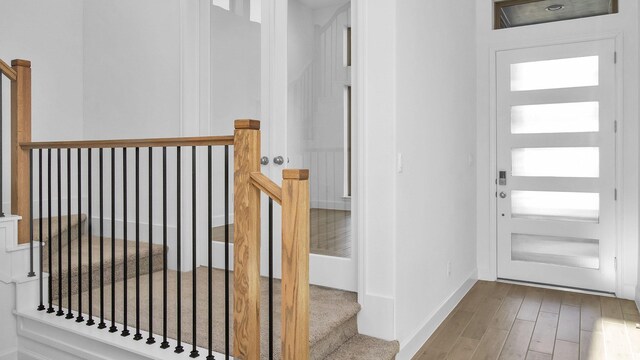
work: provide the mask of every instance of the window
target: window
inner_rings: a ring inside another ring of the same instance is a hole
[[[586,1],[558,0],[494,0],[494,29],[502,29],[521,26],[567,20],[597,16],[618,13],[618,0],[592,0]]]

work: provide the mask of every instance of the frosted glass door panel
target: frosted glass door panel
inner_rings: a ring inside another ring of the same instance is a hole
[[[599,82],[599,56],[589,56],[587,57],[581,57],[550,60],[511,64],[511,91],[521,91],[568,88],[598,86]]]
[[[512,176],[545,177],[571,177],[594,178],[599,177],[599,148],[595,147],[561,147],[557,148],[517,148],[512,150]]]
[[[599,241],[591,239],[580,239],[576,238],[532,235],[518,234],[512,234],[512,251],[511,256],[513,261],[523,261],[575,267],[593,269],[599,269],[600,264],[599,257]]]
[[[518,134],[568,133],[591,132],[595,132],[599,131],[599,102],[583,102],[551,104],[529,105],[515,106],[511,108],[511,134]]]
[[[551,191],[511,191],[512,218],[521,218],[543,220],[578,221],[598,223],[599,219],[599,193],[593,193],[563,192]]]

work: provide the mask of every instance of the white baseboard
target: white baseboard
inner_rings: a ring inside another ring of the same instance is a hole
[[[358,315],[358,329],[361,334],[378,338],[390,341],[395,340],[394,307],[395,302],[393,298],[376,295],[365,294],[361,301],[362,309]]]
[[[18,320],[19,351],[21,358],[38,360],[49,359],[66,359],[73,360],[85,359],[106,360],[110,359],[127,360],[177,360],[185,358],[186,354],[176,354],[172,351],[160,349],[159,342],[153,345],[147,345],[144,340],[140,341],[134,341],[131,336],[124,338],[118,333],[113,334],[99,329],[95,326],[90,327],[41,312],[33,310],[16,313]],[[197,347],[201,357],[206,356],[207,350]],[[175,347],[175,342],[171,338],[169,342],[171,347]],[[221,354],[215,353],[216,358],[224,358]],[[147,338],[148,334],[143,332],[143,338]],[[122,324],[118,324],[118,328],[122,328]]]
[[[640,309],[640,280],[638,286],[636,289],[635,303],[639,311]]]
[[[16,360],[19,358],[18,354],[18,350],[17,348],[13,348],[11,349],[4,349],[0,350],[0,360]]]
[[[398,360],[408,360],[415,356],[422,346],[435,331],[438,327],[473,286],[477,281],[477,271],[474,270],[459,288],[455,291],[433,312],[410,338],[400,344],[400,351],[396,358]]]

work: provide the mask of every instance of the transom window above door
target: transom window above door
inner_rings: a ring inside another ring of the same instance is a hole
[[[494,29],[502,29],[521,26],[567,20],[598,16],[618,13],[618,0],[494,0]]]

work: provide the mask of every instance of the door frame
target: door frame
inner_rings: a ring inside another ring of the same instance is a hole
[[[505,51],[566,44],[571,43],[604,40],[614,40],[618,62],[615,67],[615,103],[614,110],[619,129],[615,135],[615,185],[618,191],[618,199],[615,205],[615,254],[617,261],[615,287],[615,292],[619,297],[624,291],[623,276],[624,259],[622,255],[623,243],[623,219],[624,191],[623,182],[624,176],[623,171],[624,167],[623,138],[620,134],[624,134],[625,121],[624,116],[624,84],[622,60],[624,56],[623,49],[623,37],[620,32],[608,33],[597,36],[585,36],[549,39],[541,39],[529,41],[521,41],[499,45],[490,46],[490,71],[489,78],[490,82],[489,95],[490,104],[489,131],[489,176],[488,183],[491,184],[488,208],[489,208],[490,268],[490,280],[497,281],[498,265],[498,215],[497,198],[493,194],[499,190],[496,183],[497,175],[497,144],[498,138],[497,115],[498,110],[497,77],[498,73],[497,64],[498,52]]]

